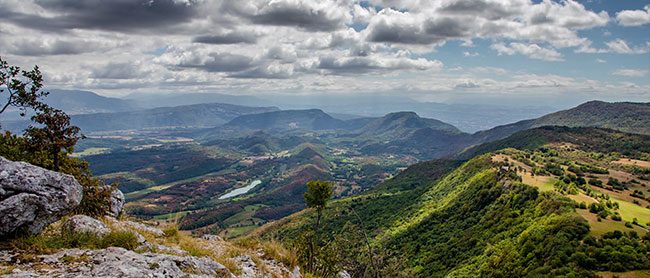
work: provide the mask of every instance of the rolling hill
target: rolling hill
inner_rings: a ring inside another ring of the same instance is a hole
[[[382,117],[368,123],[357,131],[361,136],[374,137],[379,137],[383,139],[394,139],[403,138],[412,135],[415,131],[426,128],[434,130],[439,130],[451,134],[460,134],[461,132],[454,126],[435,119],[420,118],[415,112],[396,112],[394,113],[390,113]]]
[[[518,133],[493,146],[485,144],[483,151],[507,147],[511,148],[477,156],[459,166],[456,161],[437,160],[415,164],[395,177],[360,195],[331,201],[323,214],[320,236],[324,247],[317,252],[353,276],[410,277],[594,277],[602,271],[613,271],[623,277],[639,273],[627,271],[650,269],[647,253],[650,249],[649,218],[650,199],[645,198],[650,170],[637,166],[647,164],[650,137],[606,129],[588,128],[544,127]],[[267,225],[249,235],[253,237],[274,238],[292,242],[300,251],[300,240],[315,222],[315,212],[305,210]],[[373,257],[368,256],[364,234],[372,246]]]
[[[251,130],[263,130],[274,133],[295,130],[310,130],[314,131],[340,129],[348,126],[344,121],[334,118],[319,109],[310,109],[308,110],[291,110],[275,111],[250,115],[246,115],[238,117],[225,124],[224,127],[237,128],[243,128]]]

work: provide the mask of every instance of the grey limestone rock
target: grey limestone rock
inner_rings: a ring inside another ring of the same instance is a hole
[[[33,234],[38,234],[48,225],[68,214],[82,201],[82,187],[72,176],[52,171],[23,162],[12,162],[0,156],[0,237],[13,235],[19,232],[25,232]]]
[[[122,211],[125,200],[125,197],[123,193],[119,189],[115,188],[111,193],[110,202],[110,207],[106,215],[117,218],[120,214]]]
[[[118,247],[110,247],[105,249],[95,250],[67,249],[51,255],[40,255],[41,263],[54,267],[58,273],[49,273],[48,276],[55,277],[92,277],[96,278],[109,277],[205,277],[234,277],[226,267],[209,259],[190,256],[184,257],[164,254],[146,253],[141,254]],[[64,263],[62,258],[65,257],[82,258],[72,263]]]
[[[76,215],[67,219],[65,223],[61,227],[62,232],[75,233],[91,233],[99,236],[103,236],[110,233],[110,229],[107,228],[105,224],[100,221],[90,217],[83,215]]]
[[[220,236],[211,234],[204,234],[202,238],[203,239],[208,241],[219,242],[223,242],[224,240]]]

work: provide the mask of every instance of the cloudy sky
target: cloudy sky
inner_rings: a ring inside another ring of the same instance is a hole
[[[424,101],[447,102],[518,101],[536,103],[563,103],[597,99],[616,101],[650,101],[650,6],[646,0],[539,1],[521,0],[376,0],[364,1],[342,0],[111,0],[0,0],[0,56],[11,64],[29,67],[38,64],[44,72],[46,85],[50,88],[91,90],[104,95],[119,96],[135,93],[217,92],[235,94],[368,94],[402,95]]]

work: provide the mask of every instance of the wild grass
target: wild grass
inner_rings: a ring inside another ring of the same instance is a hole
[[[115,230],[102,237],[91,233],[64,233],[49,235],[43,233],[38,235],[26,235],[11,239],[6,242],[4,247],[18,251],[24,254],[50,254],[62,249],[76,248],[89,249],[101,249],[109,247],[121,247],[130,250],[134,250],[138,245],[138,239],[136,234],[131,231],[125,230]]]

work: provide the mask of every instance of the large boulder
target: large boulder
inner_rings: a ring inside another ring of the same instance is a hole
[[[125,197],[123,193],[119,189],[115,188],[111,193],[109,210],[107,211],[107,215],[113,217],[117,218],[120,214],[123,208],[124,203],[125,201]]]
[[[0,156],[0,237],[10,236],[20,232],[39,234],[45,227],[71,212],[82,200],[82,187],[72,176],[52,171],[23,162],[12,162]]]
[[[83,215],[75,215],[66,220],[66,222],[62,225],[61,230],[64,233],[91,233],[99,236],[103,236],[110,233],[110,229],[108,229],[104,223],[96,219]]]

